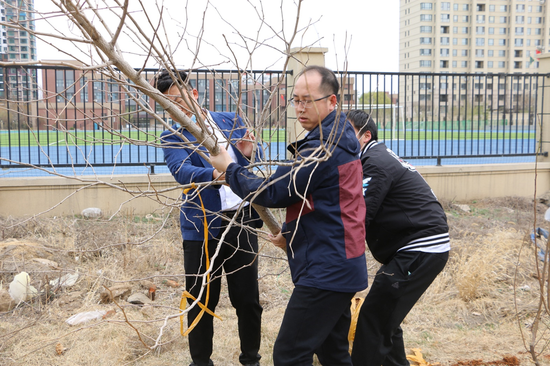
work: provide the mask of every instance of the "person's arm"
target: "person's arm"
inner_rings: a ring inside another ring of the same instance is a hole
[[[367,228],[377,214],[381,205],[392,186],[392,178],[383,167],[370,163],[368,158],[367,160],[363,162],[363,191],[366,208],[366,219],[365,223]]]
[[[226,181],[230,186],[233,192],[238,195],[241,199],[248,200],[265,207],[280,208],[284,208],[302,200],[307,196],[308,192],[313,191],[322,180],[317,178],[323,175],[323,171],[329,164],[310,162],[303,164],[296,164],[293,166],[279,166],[273,175],[268,178],[261,178],[250,172],[239,164],[233,163],[227,151],[222,147],[220,147],[220,154],[211,157],[211,163],[217,170],[226,172]]]
[[[222,174],[214,171],[216,170],[212,167],[194,166],[192,162],[191,154],[193,154],[192,150],[188,148],[184,148],[184,141],[173,133],[166,133],[161,136],[161,140],[163,148],[164,157],[168,168],[178,183],[185,184],[212,181],[217,175]]]

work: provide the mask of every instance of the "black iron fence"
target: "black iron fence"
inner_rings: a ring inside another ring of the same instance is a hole
[[[535,157],[536,151],[537,117],[544,112],[542,101],[546,75],[532,74],[448,74],[347,72],[338,74],[342,87],[340,103],[343,110],[360,109],[370,112],[378,126],[380,140],[405,159],[423,160],[428,164],[436,164],[458,158],[474,159],[478,158],[507,159],[514,157]],[[4,169],[33,166],[46,168],[81,167],[151,166],[164,165],[162,150],[158,148],[160,134],[171,121],[162,108],[139,91],[123,75],[58,67],[0,67],[0,167]],[[286,75],[280,71],[193,70],[190,74],[190,83],[199,93],[199,102],[209,110],[238,112],[262,139],[268,157],[275,160],[285,157],[288,89]],[[146,79],[151,80],[158,70],[142,70]]]

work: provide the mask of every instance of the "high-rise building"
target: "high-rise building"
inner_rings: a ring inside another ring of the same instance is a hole
[[[400,72],[471,73],[530,73],[537,72],[538,66],[537,57],[545,48],[550,47],[550,20],[548,16],[548,8],[545,0],[456,0],[452,1],[428,0],[400,0]]]
[[[5,54],[4,58],[8,61],[36,61],[37,57],[36,48],[36,36],[31,32],[35,30],[34,13],[34,0],[0,0],[0,10],[2,21],[6,23],[14,22],[14,27],[3,25],[0,37],[1,43],[0,53]]]
[[[36,43],[36,36],[32,33],[35,29],[34,12],[34,0],[0,0],[0,15],[3,23],[0,34],[0,60],[10,62],[14,62],[31,63],[37,60]],[[0,97],[12,100],[28,100],[35,99],[37,95],[37,87],[36,82],[37,70],[24,67],[8,67],[0,69]]]

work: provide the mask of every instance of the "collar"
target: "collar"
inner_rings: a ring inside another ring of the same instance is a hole
[[[379,143],[378,142],[377,140],[371,140],[368,144],[364,146],[360,154],[361,155],[362,155],[368,150]]]

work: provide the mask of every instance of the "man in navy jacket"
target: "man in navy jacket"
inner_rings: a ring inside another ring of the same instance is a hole
[[[401,323],[417,301],[445,266],[448,259],[450,247],[447,220],[443,209],[427,183],[414,167],[401,159],[383,144],[378,142],[378,131],[375,123],[368,114],[360,110],[349,111],[347,117],[353,124],[362,148],[361,157],[363,172],[363,191],[366,209],[366,240],[373,257],[383,264],[376,275],[359,313],[352,353],[353,366],[409,366],[405,353]]]
[[[259,302],[258,277],[258,263],[255,259],[258,249],[257,233],[245,229],[243,225],[261,227],[262,223],[255,211],[249,207],[242,207],[244,202],[226,186],[213,185],[197,192],[193,190],[182,196],[183,203],[180,212],[180,222],[183,241],[186,288],[196,299],[203,284],[203,274],[207,269],[206,264],[204,236],[204,216],[201,206],[200,197],[205,207],[208,226],[208,248],[210,257],[214,254],[219,242],[231,219],[237,214],[236,223],[227,232],[219,254],[213,264],[209,294],[208,308],[214,312],[219,299],[222,268],[227,274],[226,278],[231,302],[237,313],[241,352],[239,359],[243,365],[259,365],[259,351],[261,335],[261,318],[262,308]],[[190,87],[187,74],[182,71],[169,72],[165,70],[155,78],[155,87],[177,104],[187,116],[196,122],[195,110],[200,111],[205,126],[220,144],[228,142],[232,160],[247,167],[253,148],[253,136],[248,133],[240,117],[233,113],[217,113],[198,108],[198,91]],[[207,154],[207,150],[185,129],[176,124],[169,130],[163,132],[161,138],[166,164],[177,182],[183,185],[208,182],[224,178],[198,151]],[[214,365],[210,358],[213,346],[213,317],[205,312],[200,321],[189,334],[189,347],[194,366]],[[197,305],[188,312],[188,324],[191,325],[201,309]],[[200,300],[204,305],[206,296],[206,287]]]
[[[361,188],[361,167],[358,158],[359,146],[352,127],[346,120],[344,114],[336,110],[339,85],[333,72],[323,67],[309,66],[298,76],[290,103],[296,110],[297,119],[308,133],[306,137],[288,146],[296,158],[291,164],[279,166],[274,174],[267,179],[259,178],[242,166],[232,161],[224,150],[218,155],[211,158],[213,165],[220,171],[226,171],[226,180],[234,192],[242,198],[266,207],[286,208],[286,219],[280,234],[271,241],[286,250],[295,288],[289,301],[274,349],[273,359],[275,366],[289,366],[312,365],[314,353],[323,365],[351,365],[347,339],[350,323],[350,302],[355,293],[367,288],[367,275],[365,255],[364,230],[365,209]]]

